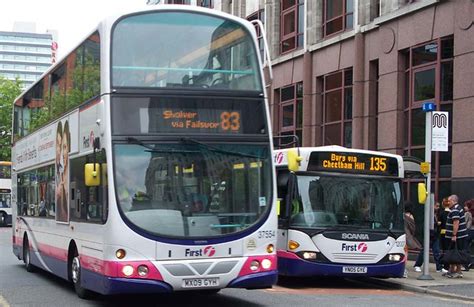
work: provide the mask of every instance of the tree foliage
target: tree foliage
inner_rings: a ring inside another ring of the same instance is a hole
[[[5,161],[11,161],[11,145],[12,125],[13,103],[15,99],[22,91],[21,87],[22,83],[18,78],[14,81],[8,80],[1,76],[0,77],[0,160]]]

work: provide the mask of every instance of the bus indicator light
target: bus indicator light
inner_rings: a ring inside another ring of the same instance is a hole
[[[290,240],[288,244],[288,248],[291,250],[293,250],[297,249],[300,245],[298,242],[291,240]]]
[[[269,244],[267,247],[267,252],[269,253],[273,253],[274,251],[274,245],[273,244]]]
[[[116,257],[119,259],[123,259],[126,255],[126,253],[124,249],[118,249],[116,252]]]

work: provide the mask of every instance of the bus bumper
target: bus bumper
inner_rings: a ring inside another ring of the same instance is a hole
[[[237,288],[256,289],[260,289],[271,288],[277,281],[278,275],[278,271],[274,269],[274,271],[258,273],[239,277],[230,282],[228,286],[230,288]]]
[[[279,257],[278,262],[279,274],[287,276],[328,276],[351,277],[394,277],[396,278],[403,277],[405,269],[405,262],[403,261],[395,263],[385,264],[345,264],[319,263],[307,261],[300,259],[294,259]],[[343,273],[343,266],[348,266],[367,267],[367,273]]]
[[[105,293],[101,293],[106,295],[115,294],[143,294],[164,293],[168,293],[173,291],[171,286],[165,282],[154,280],[127,279],[125,278],[112,278],[108,277],[106,281]]]
[[[157,280],[124,278],[110,277],[100,275],[84,269],[82,278],[83,284],[86,288],[104,295],[123,294],[142,294],[165,293],[174,292],[172,286],[165,282]],[[278,271],[274,270],[274,271],[258,273],[239,277],[230,282],[227,287],[232,288],[261,289],[270,288],[276,283],[278,275]]]

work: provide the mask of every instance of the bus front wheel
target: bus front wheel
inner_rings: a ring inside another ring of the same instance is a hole
[[[81,286],[81,265],[79,256],[77,252],[76,250],[72,259],[70,269],[70,273],[71,279],[73,283],[75,291],[78,296],[79,297],[83,299],[87,299],[91,297],[91,292]]]

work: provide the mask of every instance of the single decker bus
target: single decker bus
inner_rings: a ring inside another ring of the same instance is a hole
[[[402,277],[405,269],[406,255],[406,248],[403,217],[404,211],[402,189],[402,179],[405,171],[402,156],[381,152],[352,149],[336,146],[323,147],[305,147],[275,150],[274,157],[277,169],[277,183],[279,203],[279,226],[277,244],[278,266],[279,273],[284,276],[341,276],[348,277],[363,276]]]
[[[11,161],[0,161],[0,226],[6,226],[11,225],[12,221],[11,194]]]

